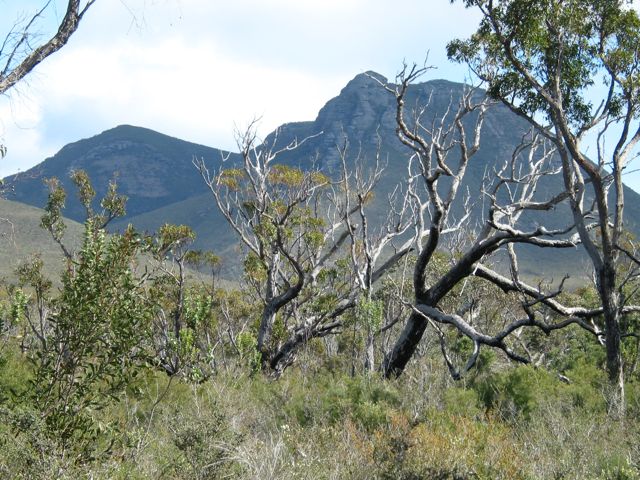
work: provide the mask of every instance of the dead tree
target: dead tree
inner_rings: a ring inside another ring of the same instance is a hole
[[[403,70],[399,76],[399,85],[385,85],[397,100],[397,131],[400,139],[412,152],[409,192],[415,204],[415,245],[417,257],[413,275],[413,299],[410,303],[412,312],[393,350],[385,361],[384,372],[387,377],[400,375],[412,356],[428,325],[432,325],[443,340],[442,327],[448,324],[473,342],[474,350],[462,372],[454,369],[443,348],[448,364],[456,378],[474,365],[482,345],[500,349],[511,359],[521,362],[530,361],[510,346],[508,338],[523,326],[533,326],[547,332],[577,323],[595,335],[601,334],[588,322],[602,311],[597,309],[567,308],[555,300],[557,293],[543,292],[520,281],[513,244],[528,244],[543,248],[573,248],[581,242],[574,222],[561,229],[550,230],[541,225],[526,231],[517,226],[524,212],[550,210],[569,198],[564,191],[550,198],[540,199],[535,198],[536,186],[541,179],[559,172],[550,161],[554,152],[548,148],[543,136],[532,131],[497,172],[491,185],[485,185],[483,193],[490,203],[477,233],[449,262],[444,272],[435,279],[428,279],[429,269],[437,251],[443,248],[445,234],[462,228],[460,221],[454,222],[451,216],[452,207],[457,198],[469,163],[480,147],[481,129],[490,101],[474,89],[466,90],[456,109],[451,108],[444,116],[426,124],[424,119],[428,106],[417,111],[409,124],[405,111],[405,97],[410,84],[426,70],[414,67]],[[524,318],[515,320],[496,333],[481,332],[460,312],[445,312],[442,306],[446,297],[462,282],[473,275],[508,291],[519,291],[527,300],[522,302]],[[507,249],[511,259],[512,278],[501,276],[486,265],[487,260],[501,248]],[[551,317],[540,320],[532,307],[540,304],[565,318],[553,324]]]
[[[367,228],[365,205],[380,174],[380,168],[376,168],[370,181],[364,182],[359,173],[352,189],[351,176],[344,171],[343,178],[333,181],[316,169],[305,171],[276,163],[280,155],[294,150],[307,139],[278,147],[278,133],[266,142],[259,144],[253,123],[248,130],[239,136],[241,163],[235,168],[222,169],[212,176],[203,160],[196,160],[196,165],[209,188],[221,213],[240,239],[247,252],[245,260],[245,277],[262,304],[261,320],[257,336],[257,347],[261,356],[263,370],[278,376],[294,361],[300,348],[310,340],[339,332],[343,326],[342,315],[355,307],[359,297],[399,259],[411,249],[410,242],[394,252],[383,262],[379,262],[381,252],[390,241],[405,231],[408,225],[406,218],[386,227],[386,233],[373,242]],[[351,258],[356,269],[339,267],[338,258],[348,250],[351,241]],[[272,338],[276,321],[284,326],[284,338]],[[365,262],[355,249],[363,238]],[[346,162],[346,149],[339,151]],[[359,225],[353,218],[358,216],[363,221]]]
[[[325,252],[324,246],[338,227],[333,225],[327,226],[319,210],[320,190],[329,184],[329,179],[316,170],[306,171],[275,163],[279,156],[285,152],[294,150],[306,140],[292,142],[282,147],[278,145],[279,138],[277,134],[268,142],[259,143],[255,122],[237,138],[242,160],[238,168],[222,169],[214,175],[210,174],[203,160],[194,161],[209,188],[219,209],[248,252],[245,261],[245,273],[262,303],[261,319],[257,337],[257,347],[261,355],[263,368],[269,370],[277,351],[277,342],[271,338],[278,315],[294,316],[294,312],[286,308],[297,300],[306,284],[313,283],[323,263],[329,260],[344,239],[337,239],[335,247]]]
[[[351,264],[351,291],[358,295],[356,310],[356,321],[362,324],[366,334],[364,369],[368,372],[375,372],[375,339],[382,327],[383,307],[380,301],[373,300],[374,286],[382,276],[413,248],[413,240],[404,238],[401,245],[396,246],[395,242],[402,239],[411,226],[413,215],[411,202],[407,191],[402,189],[401,183],[390,193],[384,204],[387,211],[386,217],[373,220],[368,207],[374,202],[377,184],[384,172],[380,157],[380,141],[376,151],[374,164],[367,170],[364,166],[368,164],[360,149],[352,161],[348,161],[349,142],[346,137],[344,143],[338,150],[342,166],[342,177],[338,188],[331,194],[331,201],[343,220],[345,229],[349,238],[349,257]]]

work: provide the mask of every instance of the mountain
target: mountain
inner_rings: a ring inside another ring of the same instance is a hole
[[[206,188],[192,163],[194,157],[216,160],[224,153],[219,150],[173,138],[145,128],[121,125],[90,138],[67,145],[54,155],[28,171],[6,178],[6,184],[13,192],[9,199],[40,207],[45,205],[48,192],[43,179],[57,177],[70,194],[64,215],[78,221],[84,220],[84,210],[71,194],[74,190],[69,176],[72,171],[82,169],[90,175],[99,198],[106,192],[110,180],[116,179],[120,192],[128,196],[127,213],[131,217],[175,203],[205,192]]]
[[[45,204],[47,192],[42,179],[55,176],[61,179],[71,193],[69,173],[76,169],[85,169],[92,179],[99,196],[105,192],[110,179],[116,177],[120,191],[128,196],[127,216],[114,225],[120,229],[130,222],[142,230],[153,231],[165,222],[191,225],[198,234],[197,248],[212,249],[226,258],[236,256],[237,240],[217,211],[210,193],[192,163],[194,157],[203,158],[215,171],[226,152],[170,137],[144,128],[122,125],[90,138],[65,146],[57,154],[24,173],[9,177],[5,181],[14,190],[13,200],[40,207]],[[283,163],[303,168],[315,165],[331,175],[339,174],[340,162],[337,146],[349,140],[351,160],[360,151],[365,162],[372,162],[379,143],[381,157],[386,166],[372,210],[381,214],[385,211],[384,199],[406,172],[408,152],[395,135],[395,99],[375,80],[384,78],[374,72],[358,75],[321,109],[315,121],[288,123],[279,128],[277,140],[281,146],[295,139],[309,138],[300,148],[282,155],[280,159]],[[497,106],[488,112],[483,127],[481,148],[470,164],[463,189],[475,200],[477,214],[483,209],[480,187],[486,174],[490,174],[497,165],[510,158],[513,150],[528,129],[528,124],[503,107]],[[434,80],[410,86],[406,100],[406,106],[429,104],[425,120],[438,119],[450,107],[454,107],[465,86],[444,80]],[[574,272],[581,268],[579,256],[564,252],[541,252],[523,249],[523,269],[532,275],[550,274],[566,268]],[[570,212],[559,207],[549,218],[548,214],[533,214],[524,220],[531,226],[542,222],[550,228],[564,224]],[[70,194],[65,216],[82,222],[84,210]],[[640,208],[627,208],[627,226],[636,234],[640,233]],[[541,183],[537,191],[541,198],[560,189],[560,178]],[[640,196],[628,188],[625,193],[627,205],[640,205]],[[239,160],[237,154],[230,154],[230,165]],[[266,140],[274,140],[273,133]]]

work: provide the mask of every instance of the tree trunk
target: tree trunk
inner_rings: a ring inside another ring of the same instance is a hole
[[[292,365],[296,358],[299,347],[305,342],[298,342],[289,340],[284,344],[272,358],[269,365],[271,370],[271,375],[276,378],[280,377],[288,367]]]
[[[278,271],[279,253],[276,245],[272,245],[272,259],[267,272],[265,299],[257,340],[257,349],[261,356],[261,363],[263,370],[267,369],[269,364],[272,352],[270,350],[272,333],[278,311],[277,302],[277,293],[276,278]]]
[[[293,332],[289,338],[272,356],[270,362],[270,366],[273,376],[277,378],[282,375],[285,369],[292,365],[296,358],[299,348],[307,343],[314,335],[311,326],[304,325]]]
[[[606,262],[603,269],[598,276],[598,289],[602,304],[605,324],[606,358],[606,362],[609,384],[609,391],[607,397],[609,413],[614,417],[620,418],[624,416],[625,408],[624,376],[621,346],[621,337],[619,321],[619,299],[615,287],[615,268]]]
[[[365,351],[365,359],[364,366],[365,372],[370,373],[375,372],[375,358],[374,341],[375,337],[373,329],[369,325],[367,328],[367,335]]]
[[[404,329],[401,335],[397,341],[392,352],[385,361],[384,368],[384,375],[386,378],[399,377],[405,369],[406,365],[413,355],[423,335],[427,325],[427,321],[419,314],[413,312],[410,316]]]
[[[257,349],[261,356],[261,363],[264,370],[269,365],[272,354],[271,349],[271,341],[273,328],[276,318],[277,312],[271,303],[264,306],[258,334],[257,343]]]

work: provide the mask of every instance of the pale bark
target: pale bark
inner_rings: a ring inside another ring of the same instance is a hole
[[[624,28],[637,28],[633,22],[614,24],[610,23],[623,9],[622,2],[598,10],[596,1],[583,11],[584,17],[567,19],[573,14],[569,5],[549,2],[545,18],[541,18],[542,30],[535,39],[513,34],[514,25],[502,9],[508,8],[508,2],[487,2],[478,0],[466,3],[479,9],[488,28],[487,32],[498,45],[504,57],[496,56],[494,43],[489,50],[480,40],[480,48],[468,57],[463,55],[479,78],[491,86],[495,96],[514,112],[534,126],[554,144],[561,158],[564,184],[579,239],[591,262],[604,321],[604,339],[610,388],[610,411],[615,416],[624,415],[624,374],[621,339],[630,332],[621,332],[621,318],[634,305],[623,305],[622,298],[629,299],[622,291],[629,278],[620,268],[620,245],[624,232],[624,197],[623,172],[633,158],[632,153],[640,141],[640,124],[638,120],[637,76],[640,70],[636,53],[638,32]],[[588,68],[592,78],[602,75],[608,88],[602,97],[599,104],[581,104],[587,109],[577,121],[571,109],[572,102],[580,102],[589,95],[590,79],[578,78],[575,73],[582,67]],[[597,138],[595,160],[587,158],[581,143],[589,132]],[[586,195],[592,195],[595,203],[595,225],[587,225],[590,207],[585,207]],[[531,94],[539,95],[540,103],[536,111],[520,107]],[[520,77],[525,86],[515,87],[510,83],[499,85],[506,73]],[[586,59],[579,54],[588,42],[597,53]],[[549,125],[541,125],[539,113],[548,119]],[[532,39],[532,44],[524,48],[522,42]],[[502,90],[508,84],[514,91]]]
[[[413,355],[427,328],[431,323],[440,339],[444,358],[453,377],[458,379],[476,363],[481,345],[501,349],[512,361],[529,362],[528,358],[514,350],[508,343],[509,337],[525,326],[538,328],[547,333],[576,323],[600,338],[601,334],[588,322],[605,311],[565,307],[556,300],[557,293],[546,293],[520,282],[514,244],[524,243],[543,248],[575,248],[582,240],[575,228],[589,232],[593,226],[585,224],[584,215],[564,228],[552,231],[540,226],[528,231],[518,228],[518,222],[525,210],[547,211],[572,198],[567,192],[560,192],[551,198],[541,200],[535,197],[537,181],[546,176],[558,174],[560,170],[549,165],[553,153],[536,133],[524,139],[501,169],[495,172],[495,178],[483,186],[483,194],[489,201],[490,207],[481,229],[470,244],[466,245],[444,273],[429,281],[430,264],[436,251],[441,248],[451,206],[456,199],[469,161],[480,147],[479,140],[486,103],[472,104],[470,91],[463,97],[457,110],[447,124],[443,119],[437,127],[425,128],[417,116],[411,124],[405,120],[404,98],[409,85],[423,70],[406,68],[400,76],[401,83],[398,87],[386,86],[396,97],[398,107],[396,116],[399,138],[416,154],[419,170],[413,177],[423,180],[426,195],[421,196],[414,187],[409,191],[417,206],[415,248],[418,253],[413,276],[414,299],[411,303],[412,312],[392,351],[385,360],[384,372],[387,377],[400,375]],[[479,331],[460,315],[442,311],[439,304],[459,284],[470,276],[477,276],[507,291],[520,293],[524,318],[514,320],[499,332],[492,334]],[[441,325],[449,325],[473,341],[474,349],[465,366],[459,370],[453,364],[447,352]],[[506,247],[512,260],[512,279],[506,279],[482,265],[495,251]],[[538,318],[534,305],[540,305],[566,317],[563,321],[551,322]],[[463,120],[476,110],[478,115],[469,141]],[[438,189],[438,181],[444,177],[452,178],[448,190]],[[428,220],[420,214],[426,211],[431,212]],[[506,199],[501,202],[501,191]],[[450,139],[442,144],[442,138]]]

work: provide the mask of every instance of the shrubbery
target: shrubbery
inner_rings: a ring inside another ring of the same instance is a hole
[[[163,240],[144,239],[131,230],[119,235],[108,235],[95,222],[103,216],[90,215],[80,251],[70,253],[58,288],[42,274],[39,258],[19,268],[20,283],[8,286],[0,300],[0,478],[200,478],[298,479],[303,478],[396,479],[545,479],[549,478],[640,479],[640,421],[640,379],[632,361],[636,350],[629,348],[628,415],[620,422],[607,417],[607,386],[603,354],[594,338],[575,328],[556,336],[533,335],[522,339],[542,352],[536,366],[518,366],[493,350],[481,349],[475,366],[459,381],[453,382],[436,337],[422,343],[415,360],[402,378],[390,381],[364,368],[364,344],[397,304],[382,291],[371,302],[360,302],[344,323],[345,335],[312,338],[297,351],[297,364],[277,381],[263,373],[257,337],[261,309],[245,291],[220,288],[213,278],[186,272],[186,260],[195,258],[184,239],[192,239],[187,229],[165,227]],[[462,336],[446,331],[451,346],[449,360],[458,363],[469,356],[474,346]],[[272,334],[274,343],[287,340],[287,316],[277,315]],[[61,242],[63,231],[54,201],[46,223]],[[92,196],[86,178],[77,177],[87,202]],[[376,356],[385,352],[381,334]]]

